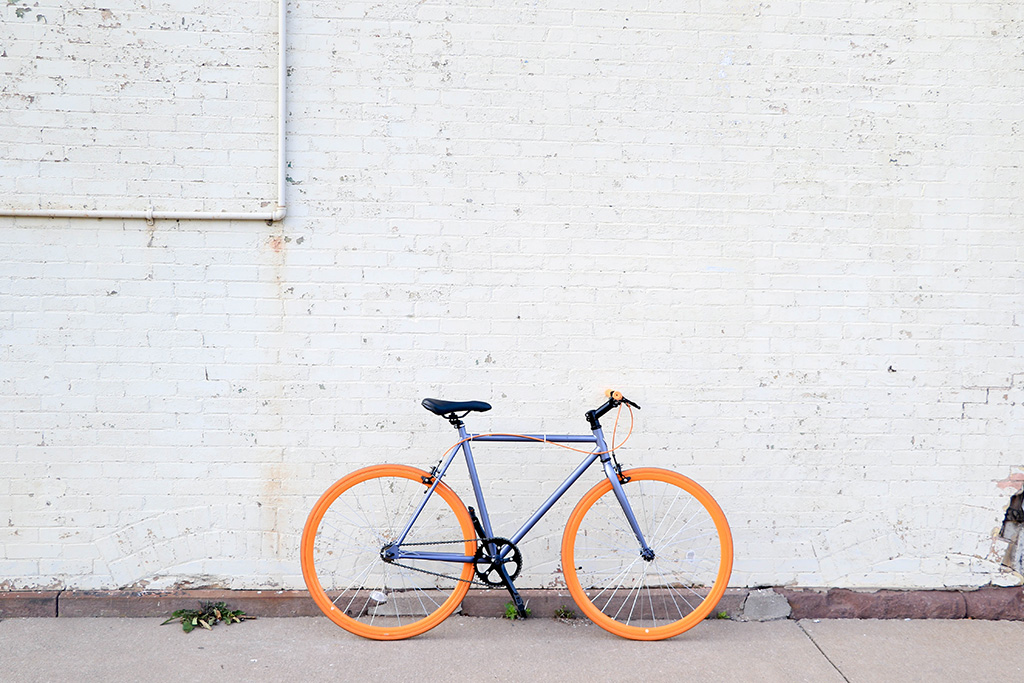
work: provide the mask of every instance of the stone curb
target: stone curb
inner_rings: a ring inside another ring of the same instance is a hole
[[[240,609],[249,615],[259,617],[281,617],[320,616],[320,612],[306,591],[279,591],[196,589],[160,591],[48,591],[0,592],[0,617],[153,617],[168,616],[177,609],[196,607],[201,602],[224,602],[234,609]],[[567,590],[541,589],[527,589],[520,592],[534,616],[549,618],[562,608],[579,611]],[[505,605],[511,600],[505,590],[471,590],[461,604],[462,613],[468,616],[498,617],[505,615]],[[729,589],[709,618],[725,613],[730,618],[740,618],[743,604],[748,592],[744,589]]]
[[[60,591],[14,591],[12,592],[0,592],[0,617],[57,617],[57,597]]]
[[[807,590],[783,588],[774,589],[785,596],[792,608],[791,619],[821,618],[884,619],[956,619],[967,618],[987,620],[1024,620],[1024,587],[987,587],[971,590],[934,590],[900,591],[893,590],[859,591],[847,589]]]
[[[240,609],[250,616],[275,617],[314,616],[321,614],[306,591],[277,591],[198,589],[163,591],[64,591],[0,593],[0,617],[25,617],[29,616],[50,617],[169,617],[172,612],[178,609],[197,607],[199,602],[226,602],[233,609]]]
[[[61,617],[145,617],[168,616],[177,609],[197,607],[200,602],[229,602],[231,609],[239,609],[252,616],[267,617],[315,616],[321,613],[306,591],[218,590],[217,589],[148,592],[88,591],[64,591],[58,597],[57,614]]]
[[[223,602],[252,616],[273,617],[319,616],[320,612],[305,591],[195,589],[160,591],[18,591],[0,592],[0,618],[31,617],[168,617],[173,610],[195,607],[200,602]],[[791,608],[790,619],[943,619],[1024,620],[1024,587],[987,587],[970,590],[890,590],[860,591],[848,589],[797,589],[777,587],[772,589],[787,600]],[[566,589],[528,589],[521,592],[535,617],[551,618],[560,607],[579,612]],[[468,616],[503,617],[509,597],[503,589],[490,590],[471,590],[462,603],[462,613]],[[744,605],[752,589],[729,589],[708,618],[745,619]]]
[[[556,616],[556,610],[565,608],[583,617],[567,589],[525,589],[520,592],[533,617],[551,618]],[[511,602],[508,593],[502,589],[493,590],[471,590],[461,604],[462,614],[469,616],[491,617],[504,616],[507,603]],[[728,589],[708,618],[717,618],[722,611],[730,618],[739,618],[743,603],[748,593],[747,589]]]

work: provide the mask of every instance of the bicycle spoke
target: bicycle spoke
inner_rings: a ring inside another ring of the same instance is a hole
[[[333,602],[335,605],[348,591],[353,590],[353,586],[358,582],[360,582],[366,578],[373,566],[371,562],[360,576],[355,579],[345,590],[343,590]],[[352,603],[358,596],[358,591],[354,589],[353,595],[345,609],[347,613],[351,608]]]
[[[685,602],[691,613],[694,609],[692,604],[686,599],[686,596],[679,592],[664,576],[659,565],[658,570],[659,574],[663,579],[669,596],[671,596],[679,614],[683,617],[683,613],[675,599],[675,594],[678,593],[681,600]]]
[[[676,540],[669,544],[659,544],[659,549],[663,549],[689,543],[697,539],[706,538],[714,540],[716,536],[716,532],[713,530],[709,530],[695,536],[691,536],[686,538]]]
[[[669,527],[671,528],[675,528],[676,523],[686,512],[690,506],[693,502],[693,498],[687,498],[682,508],[673,520]],[[656,537],[651,540],[652,543],[657,542],[657,538]],[[668,519],[668,515],[663,519],[663,523]],[[682,529],[676,531],[677,534]],[[659,530],[660,532],[660,525]]]
[[[668,518],[668,513],[684,493],[681,491],[677,491],[672,501],[667,508],[665,513],[661,518],[657,526],[651,533],[651,538],[648,539],[649,545],[655,543],[663,525]]]
[[[631,623],[633,614],[637,601],[642,593],[643,579],[646,572],[646,567],[645,565],[644,570],[638,578],[634,587],[636,591],[636,598],[634,596],[626,622],[627,624]]]
[[[639,557],[630,564],[630,565],[623,569],[609,582],[607,586],[598,593],[594,598],[598,598],[611,587],[612,591],[609,595],[608,599],[605,603],[604,608],[607,608],[615,594],[621,587],[623,582],[619,579],[622,577],[628,576],[629,572],[639,559]]]

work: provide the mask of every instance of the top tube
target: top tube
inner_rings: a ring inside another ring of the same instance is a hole
[[[480,441],[507,442],[526,442],[539,443],[543,442],[562,443],[597,443],[597,438],[594,434],[588,435],[556,435],[534,434],[513,435],[511,434],[468,434],[469,440]]]

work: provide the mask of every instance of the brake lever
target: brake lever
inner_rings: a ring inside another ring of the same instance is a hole
[[[621,403],[625,403],[630,406],[640,410],[640,406],[624,397],[621,392],[614,390],[607,390],[605,393],[610,400],[606,404],[609,409],[616,406]]]

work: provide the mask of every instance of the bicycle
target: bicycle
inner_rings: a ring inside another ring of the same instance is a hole
[[[404,465],[385,464],[362,468],[338,480],[320,497],[307,518],[301,541],[301,566],[308,590],[321,611],[336,624],[356,635],[379,640],[396,640],[416,636],[439,624],[456,609],[472,585],[507,589],[519,616],[526,617],[526,607],[514,583],[524,563],[517,545],[591,465],[600,459],[605,478],[586,492],[569,517],[561,542],[561,567],[568,592],[587,618],[611,633],[634,640],[658,640],[679,635],[706,617],[724,594],[733,564],[732,536],[723,511],[707,491],[691,479],[669,470],[648,467],[623,470],[615,455],[615,435],[622,406],[629,408],[632,434],[632,409],[640,407],[614,390],[603,405],[586,413],[591,435],[468,434],[463,420],[469,413],[490,411],[491,405],[480,401],[455,402],[424,398],[422,405],[457,428],[460,439],[429,472]],[[470,442],[503,442],[553,443],[587,455],[530,518],[510,537],[497,536],[492,528]],[[464,456],[477,505],[468,508],[442,479],[460,451]],[[599,419],[617,407],[616,422],[609,448]],[[590,451],[564,444],[591,444]]]

